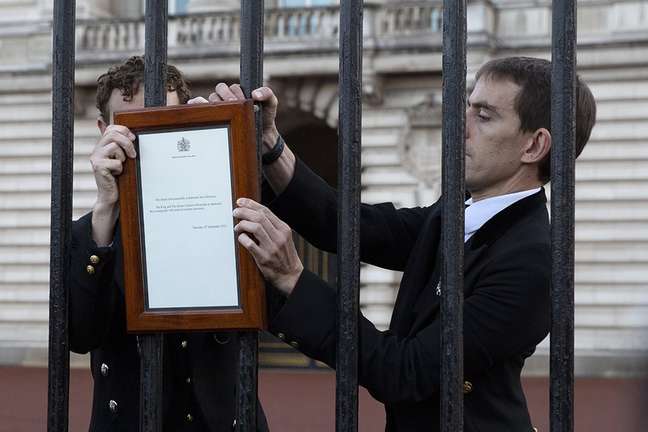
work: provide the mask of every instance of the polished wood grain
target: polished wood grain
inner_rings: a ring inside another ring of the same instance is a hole
[[[212,309],[146,310],[145,301],[144,266],[142,236],[143,231],[136,159],[128,159],[124,165],[124,171],[119,177],[120,207],[120,221],[122,233],[124,274],[126,295],[127,327],[129,332],[138,332],[262,329],[266,327],[264,282],[250,254],[235,241],[239,285],[240,307]],[[236,198],[247,197],[259,201],[258,162],[254,127],[253,104],[251,100],[214,104],[190,105],[140,109],[115,113],[115,123],[128,127],[135,135],[144,132],[180,130],[189,128],[228,125],[230,132],[230,157],[232,180],[233,209]],[[187,284],[191,284],[191,275],[186,275]],[[218,275],[214,274],[214,284],[218,284]]]

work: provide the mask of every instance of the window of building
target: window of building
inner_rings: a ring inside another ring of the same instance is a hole
[[[336,4],[339,2],[335,0],[279,0],[279,6],[288,8],[291,7],[296,7],[294,8],[302,7],[325,6]]]
[[[188,4],[190,0],[169,0],[168,3],[169,11],[169,15],[180,15],[188,13]]]

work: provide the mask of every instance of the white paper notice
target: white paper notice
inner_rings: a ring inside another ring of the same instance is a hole
[[[236,264],[236,254],[232,212],[232,191],[227,127],[139,134],[140,174],[145,247],[146,275],[149,308],[232,307],[239,305]]]

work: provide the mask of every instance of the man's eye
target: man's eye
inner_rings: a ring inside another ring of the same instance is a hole
[[[486,121],[490,120],[490,117],[487,116],[481,113],[480,114],[479,112],[478,117],[481,121]]]

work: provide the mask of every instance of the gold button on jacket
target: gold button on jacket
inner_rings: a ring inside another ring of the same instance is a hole
[[[472,392],[473,388],[473,384],[469,381],[465,381],[463,387],[464,394],[468,394],[468,393]]]
[[[96,255],[91,255],[90,258],[90,262],[93,264],[98,264],[100,261],[99,257]]]
[[[93,275],[95,273],[95,269],[92,265],[88,265],[86,268],[87,273],[91,275]]]

